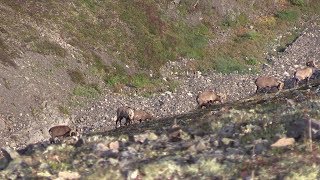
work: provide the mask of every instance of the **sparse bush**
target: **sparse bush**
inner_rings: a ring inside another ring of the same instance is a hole
[[[42,41],[38,41],[34,42],[33,48],[33,52],[34,51],[41,54],[48,55],[56,55],[61,57],[65,57],[67,55],[67,51],[58,44],[50,41],[48,40],[44,40]]]
[[[296,21],[299,17],[299,15],[297,11],[293,10],[285,10],[278,12],[276,15],[277,18],[283,21],[286,21],[291,22]]]
[[[263,26],[263,28],[273,29],[276,25],[276,18],[273,16],[265,16],[267,17],[263,17],[259,18],[259,24]]]
[[[2,64],[6,66],[11,66],[15,68],[17,67],[17,65],[12,59],[12,55],[7,51],[8,47],[5,44],[1,38],[0,41],[0,60],[1,64]]]
[[[181,168],[178,164],[173,161],[169,160],[161,160],[161,161],[144,165],[141,169],[142,171],[145,175],[144,179],[167,179],[172,178],[176,176],[181,173]]]
[[[297,6],[304,6],[305,4],[304,0],[290,0],[290,3]]]
[[[71,81],[77,84],[85,84],[85,78],[83,74],[80,70],[68,70],[67,72],[69,75],[71,79]]]

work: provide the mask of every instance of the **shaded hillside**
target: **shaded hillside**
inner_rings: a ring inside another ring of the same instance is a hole
[[[103,133],[86,135],[76,138],[65,138],[62,143],[51,145],[46,142],[31,145],[17,152],[9,148],[3,148],[0,163],[0,178],[60,178],[117,179],[192,178],[208,178],[219,179],[242,178],[275,179],[318,179],[320,175],[319,169],[319,122],[319,109],[320,105],[319,90],[319,79],[312,84],[310,89],[303,87],[297,90],[288,90],[278,94],[269,94],[257,96],[237,102],[221,105],[216,105],[208,109],[193,112],[166,119],[162,119],[134,125]],[[308,130],[308,122],[312,122],[312,129]],[[308,137],[310,131],[313,141]],[[274,143],[281,138],[282,142]]]

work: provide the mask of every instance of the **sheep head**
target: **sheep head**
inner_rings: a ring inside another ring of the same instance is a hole
[[[317,68],[317,66],[314,60],[306,62],[306,66],[310,67]]]
[[[227,95],[223,93],[218,93],[217,95],[219,98],[218,102],[219,100],[221,103],[225,102],[226,98],[227,100]]]

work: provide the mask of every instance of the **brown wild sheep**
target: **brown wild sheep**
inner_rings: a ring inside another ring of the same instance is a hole
[[[121,121],[124,117],[126,120],[125,125],[130,124],[131,124],[132,119],[133,121],[134,114],[134,110],[132,108],[128,107],[120,107],[117,109],[117,113],[116,128],[117,128],[118,121],[119,122],[121,127]]]
[[[212,91],[205,91],[203,92],[198,94],[197,98],[196,99],[199,106],[199,108],[207,107],[211,105],[215,102],[218,101],[218,102],[223,103],[223,101],[225,97],[225,95],[219,94],[219,95],[215,93]]]
[[[134,112],[134,116],[133,120],[136,121],[140,121],[140,123],[143,121],[149,120],[153,119],[153,116],[149,113],[145,111],[141,110],[135,110]]]
[[[51,136],[50,141],[51,143],[54,142],[56,137],[60,139],[60,138],[65,137],[72,136],[76,135],[76,132],[72,131],[70,127],[66,125],[60,125],[52,127],[49,129],[49,133]]]
[[[294,75],[295,82],[294,83],[294,87],[296,87],[300,81],[305,80],[306,80],[306,84],[310,83],[309,82],[309,80],[315,71],[316,65],[314,61],[309,61],[305,64],[309,67],[304,67],[306,68],[296,70],[295,74]]]
[[[275,77],[261,76],[262,77],[258,77],[255,81],[255,83],[257,87],[256,93],[260,92],[258,91],[264,88],[268,88],[277,87],[278,91],[282,90],[284,86],[284,83],[276,78]]]

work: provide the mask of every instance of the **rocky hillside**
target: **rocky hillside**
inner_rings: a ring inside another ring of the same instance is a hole
[[[134,125],[107,132],[66,138],[59,143],[51,145],[47,142],[37,143],[16,151],[8,147],[1,149],[2,154],[0,162],[0,178],[5,179],[98,179],[197,179],[201,178],[218,179],[320,179],[320,159],[319,142],[320,138],[319,123],[320,111],[319,80],[315,80],[308,88],[304,87],[296,90],[287,90],[278,94],[269,94],[257,96],[234,103],[219,105],[203,110],[199,110],[170,118],[165,118]]]
[[[319,0],[307,0],[256,1],[248,0],[241,1],[225,0],[201,1],[152,1],[139,0],[135,1],[107,1],[85,0],[63,2],[24,0],[0,0],[0,40],[0,93],[1,97],[0,112],[0,146],[8,146],[16,148],[44,140],[49,139],[48,128],[60,124],[68,124],[82,128],[86,132],[111,130],[114,126],[115,109],[119,106],[127,104],[136,108],[150,110],[158,119],[194,110],[196,106],[194,99],[199,90],[212,89],[227,94],[229,102],[250,96],[254,91],[253,79],[260,74],[272,74],[283,79],[290,77],[295,67],[304,64],[306,60],[319,59],[318,47],[319,41]],[[281,57],[276,55],[282,51]]]

